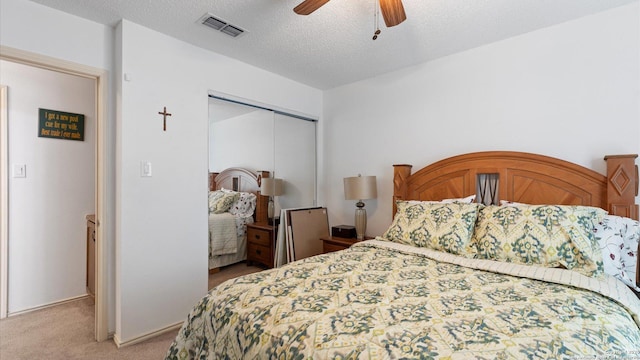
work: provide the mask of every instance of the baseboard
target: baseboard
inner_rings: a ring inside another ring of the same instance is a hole
[[[9,313],[6,315],[9,317],[20,315],[28,313],[35,311],[44,309],[60,305],[90,297],[87,293],[79,296],[73,297],[47,304],[15,312]]]
[[[122,342],[119,337],[118,334],[114,334],[113,337],[114,342],[118,348],[120,348],[136,344],[147,340],[165,333],[179,329],[182,326],[183,322],[182,320],[181,322],[153,331],[144,335],[139,336],[135,338]]]

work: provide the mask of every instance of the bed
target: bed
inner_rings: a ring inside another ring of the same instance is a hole
[[[255,172],[244,168],[232,167],[217,173],[209,173],[209,271],[214,272],[219,268],[245,260],[247,255],[246,224],[256,222],[266,222],[267,212],[267,196],[260,196],[260,183],[262,178],[269,177],[269,171],[261,171]]]
[[[634,155],[606,156],[607,176],[561,160],[533,154],[510,152],[484,152],[457,156],[434,163],[412,174],[410,165],[394,165],[393,221],[383,236],[357,244],[346,250],[311,257],[277,268],[229,280],[214,288],[192,309],[167,354],[167,359],[201,358],[372,359],[420,358],[425,359],[520,359],[637,358],[640,354],[640,300],[631,288],[638,285],[637,260],[620,268],[632,272],[630,285],[615,274],[604,273],[603,254],[622,254],[618,246],[599,248],[619,237],[624,250],[637,257],[639,231],[638,208],[634,201],[639,183]],[[612,232],[611,218],[625,225]],[[538,240],[544,243],[536,255],[532,249]],[[509,226],[512,232],[495,235]],[[513,245],[490,247],[495,242],[509,244]]]

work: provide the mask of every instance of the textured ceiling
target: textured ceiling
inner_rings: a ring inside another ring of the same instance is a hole
[[[302,0],[32,0],[39,3],[101,23],[114,26],[123,18],[168,35],[320,89],[328,89],[388,72],[591,14],[639,0],[403,0],[407,18],[405,22],[393,28],[386,28],[380,19],[382,34],[373,42],[375,0],[333,0],[309,16],[298,16],[291,10]],[[208,12],[248,31],[240,37],[233,38],[199,24],[198,19]]]

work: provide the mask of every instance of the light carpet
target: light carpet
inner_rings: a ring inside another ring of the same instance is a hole
[[[83,359],[110,360],[114,359],[131,360],[163,359],[178,330],[171,331],[135,345],[128,346],[118,349],[111,339],[100,343],[94,341],[94,302],[92,298],[85,298],[49,308],[39,310],[9,318],[0,321],[0,359],[14,359],[18,360],[27,359]],[[240,263],[223,268],[217,273],[209,275],[209,289],[229,279],[242,275],[259,271],[259,268]]]

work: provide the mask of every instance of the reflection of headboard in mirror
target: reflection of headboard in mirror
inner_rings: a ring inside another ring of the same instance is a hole
[[[260,195],[260,184],[262,178],[268,178],[270,175],[269,171],[263,171],[253,172],[247,169],[234,167],[226,169],[218,173],[213,172],[209,174],[209,191],[221,190],[222,188],[237,191],[253,193],[257,196],[254,218],[256,222],[267,222],[267,217],[268,197]]]
[[[562,160],[537,154],[505,151],[490,151],[460,155],[441,160],[411,174],[411,165],[394,165],[394,192],[393,215],[396,211],[396,200],[441,200],[447,198],[462,198],[476,193],[476,180],[480,174],[498,174],[497,199],[533,204],[550,204],[583,205],[601,207],[611,214],[638,219],[638,207],[635,203],[638,187],[638,171],[635,162],[637,155],[620,155],[606,156],[607,177],[585,167]]]

